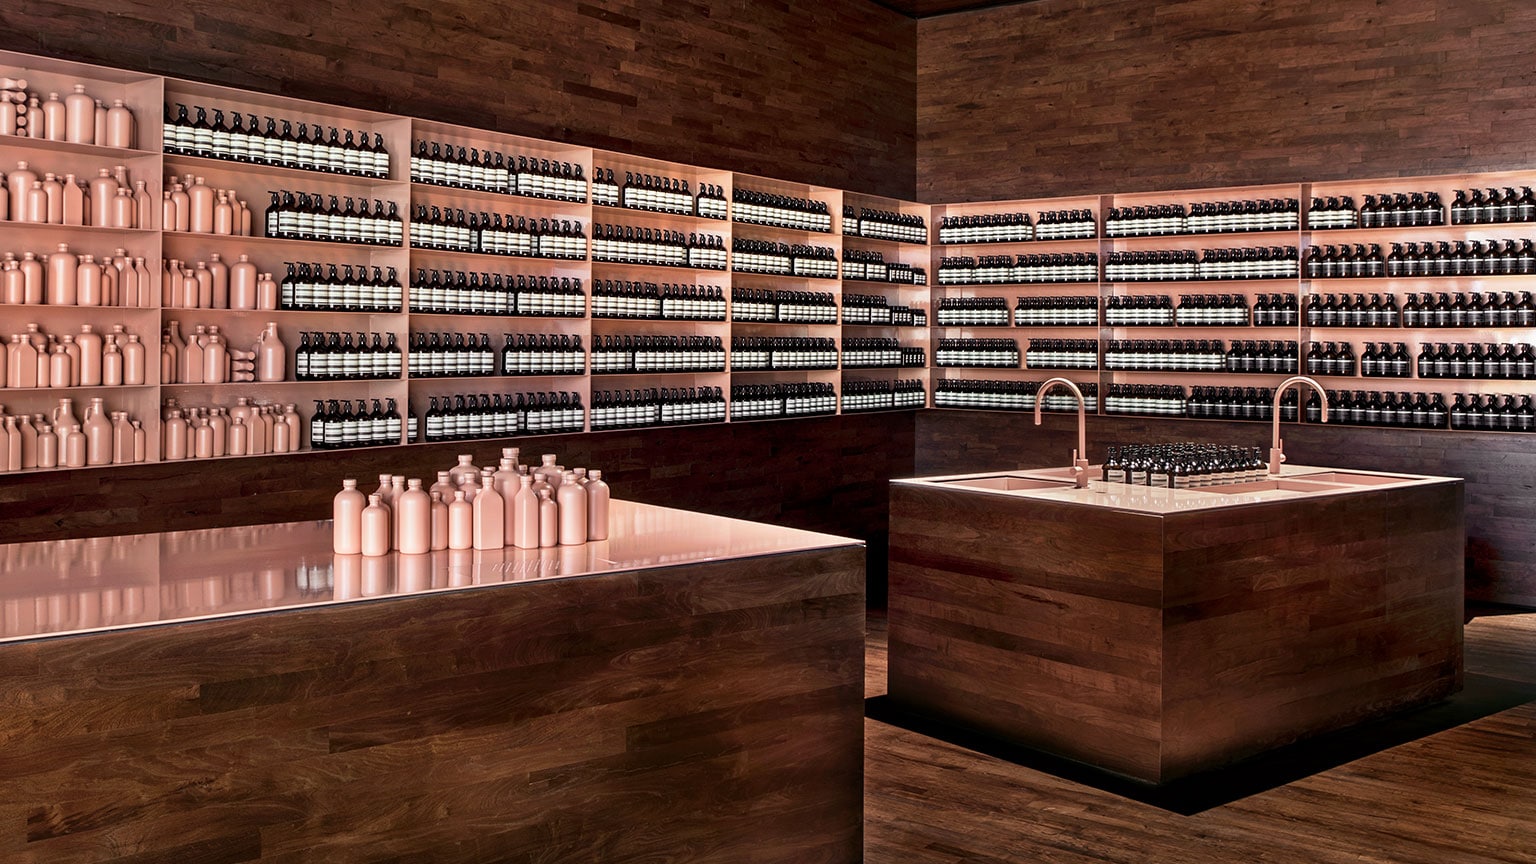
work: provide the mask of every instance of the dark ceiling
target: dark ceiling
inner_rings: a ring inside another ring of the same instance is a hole
[[[871,0],[877,4],[914,18],[920,18],[1025,2],[1031,0]]]

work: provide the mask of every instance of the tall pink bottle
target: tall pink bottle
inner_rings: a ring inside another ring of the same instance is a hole
[[[102,355],[103,341],[100,335],[95,333],[91,324],[81,324],[81,333],[74,339],[81,349],[80,374],[80,386],[99,386],[102,382]]]
[[[75,143],[91,144],[98,143],[95,133],[95,101],[85,93],[85,84],[76,84],[61,106],[64,110],[62,134],[58,138]]]
[[[23,413],[17,419],[17,425],[14,433],[20,437],[20,468],[25,469],[37,468],[37,429],[32,424],[31,416]]]
[[[210,254],[210,258],[207,267],[211,280],[212,298],[210,308],[221,309],[229,308],[230,269],[223,261],[219,253],[215,252]]]
[[[192,440],[192,453],[195,458],[200,459],[211,458],[214,454],[214,431],[206,417],[197,417],[192,426],[191,436]]]
[[[49,358],[47,380],[45,385],[40,374],[39,381],[39,386],[57,387],[68,387],[76,371],[72,358],[62,343],[54,343]]]
[[[126,411],[111,412],[110,419],[112,431],[111,457],[113,464],[125,464],[133,462],[133,431]]]
[[[256,308],[260,310],[269,311],[277,309],[279,304],[279,286],[270,273],[261,273],[257,279],[256,288]]]
[[[205,336],[206,328],[202,325],[197,325],[193,333],[189,335],[181,354],[181,365],[177,372],[179,383],[188,384],[199,384],[204,383],[203,374],[204,368],[203,363]]]
[[[286,368],[286,348],[279,337],[276,322],[268,322],[258,342],[257,349],[257,380],[264,382],[276,382],[285,380]]]
[[[135,203],[135,227],[147,230],[154,227],[154,201],[147,189],[147,183],[143,180],[136,180],[134,184],[132,196]]]
[[[88,459],[88,446],[86,437],[79,425],[70,425],[64,435],[64,449],[63,462],[64,466],[73,468],[86,466]]]
[[[408,481],[407,489],[401,494],[396,506],[399,526],[397,549],[404,554],[422,554],[431,550],[432,528],[432,501],[430,495],[422,488],[421,479],[413,478]]]
[[[229,420],[227,454],[233,456],[241,456],[248,455],[250,451],[250,431],[243,418],[233,417]]]
[[[97,142],[109,147],[128,149],[134,148],[136,135],[134,115],[122,99],[115,99],[107,114],[105,142]]]
[[[510,544],[515,532],[515,518],[514,497],[520,487],[519,476],[513,459],[503,456],[499,462],[499,467],[493,476],[493,485],[503,501],[503,512],[504,520],[503,535],[504,545]]]
[[[538,508],[539,530],[539,547],[544,548],[553,547],[559,545],[560,521],[560,509],[553,497],[550,487],[546,486],[538,491],[539,503]]]
[[[14,471],[22,470],[22,439],[17,426],[17,417],[7,416],[4,419],[5,430],[4,443],[6,447],[3,457],[3,470]]]
[[[113,426],[104,406],[104,399],[100,397],[92,397],[85,415],[84,430],[87,441],[87,465],[101,465],[110,464],[112,460],[112,446]]]
[[[251,263],[247,254],[240,254],[236,263],[229,268],[228,309],[251,310],[256,309],[256,286],[258,275],[256,266]]]
[[[47,222],[48,212],[48,195],[42,185],[42,181],[35,181],[32,187],[27,193],[25,204],[23,221],[42,224]]]
[[[65,138],[73,133],[70,122],[70,118],[67,106],[57,92],[50,92],[47,99],[42,103],[43,136],[49,140],[61,141],[68,140],[78,143],[93,143],[72,138]],[[94,129],[94,113],[90,118]],[[77,94],[71,94],[72,100]]]
[[[77,285],[76,304],[83,306],[101,306],[103,298],[103,272],[100,264],[95,261],[93,255],[87,254],[82,256],[77,271]]]
[[[448,504],[439,492],[434,491],[429,493],[431,501],[431,516],[430,547],[432,551],[446,550],[448,546],[449,520]]]
[[[37,468],[53,468],[58,467],[61,449],[61,445],[58,436],[52,426],[44,425],[39,430],[37,449]]]
[[[190,199],[184,187],[177,182],[171,185],[170,200],[172,205],[171,214],[171,219],[165,223],[165,229],[185,232],[190,229],[191,212]]]
[[[147,446],[147,433],[140,420],[130,420],[133,431],[134,441],[134,462],[146,462],[148,453]],[[214,455],[219,455],[216,451]]]
[[[123,383],[129,386],[146,384],[147,359],[145,346],[140,342],[137,334],[127,334],[127,340],[121,347],[123,367]]]
[[[289,439],[292,450],[297,451],[302,447],[303,433],[302,420],[297,412],[295,403],[284,403],[281,421],[289,428]]]
[[[190,206],[190,219],[189,230],[195,233],[213,233],[214,225],[215,193],[213,189],[205,184],[202,177],[197,177],[187,190]]]
[[[588,520],[588,540],[593,541],[607,540],[609,533],[610,488],[602,479],[600,470],[590,470],[589,481],[586,485]]]
[[[574,480],[572,472],[566,472],[561,485],[557,490],[557,496],[559,527],[559,545],[580,545],[587,542],[588,526],[587,501],[586,489]]]
[[[106,339],[102,352],[102,366],[101,373],[103,386],[119,386],[124,384],[124,359],[115,334],[107,334]]]
[[[466,500],[462,490],[455,490],[454,501],[449,504],[449,550],[470,549],[474,547],[474,528],[473,505]]]
[[[356,479],[348,478],[343,480],[343,489],[333,497],[333,551],[337,554],[361,554],[362,514],[368,503],[365,495],[358,490]]]
[[[366,557],[377,557],[387,555],[390,550],[390,524],[392,516],[389,509],[385,507],[379,495],[373,494],[368,497],[368,503],[360,515],[360,546],[361,554]]]
[[[45,221],[50,224],[60,225],[64,224],[63,215],[63,185],[53,173],[47,172],[41,184],[47,200],[46,208]]]
[[[137,216],[138,206],[129,188],[119,187],[110,204],[110,227],[129,229],[139,227]]]
[[[78,297],[77,290],[80,259],[70,251],[67,243],[59,243],[55,252],[47,256],[46,284],[47,288],[47,301],[49,305],[75,305]]]
[[[13,219],[17,218],[16,214],[24,210],[27,193],[39,179],[37,173],[30,168],[28,161],[18,161],[16,169],[6,174],[6,182],[9,194]]]
[[[162,427],[162,458],[166,460],[179,460],[186,459],[188,455],[188,426],[179,409],[172,409]]]
[[[215,384],[225,383],[227,379],[228,365],[228,356],[226,347],[221,335],[216,331],[216,325],[210,325],[211,332],[208,337],[208,344],[204,347],[203,360],[203,382]]]
[[[62,217],[64,225],[81,226],[85,225],[86,213],[86,196],[75,174],[69,173],[64,176],[62,195],[63,199],[63,208]]]
[[[473,544],[475,549],[499,549],[505,545],[505,518],[503,497],[494,489],[494,482],[483,482],[473,501]],[[482,481],[490,479],[483,475]]]
[[[42,304],[44,300],[45,282],[43,264],[37,258],[34,252],[24,252],[19,267],[23,275],[24,283],[24,293],[23,302],[29,304]]]
[[[119,187],[118,182],[112,175],[111,170],[107,168],[100,168],[97,177],[90,181],[89,187],[91,226],[110,227],[112,223],[112,202],[116,198]]]

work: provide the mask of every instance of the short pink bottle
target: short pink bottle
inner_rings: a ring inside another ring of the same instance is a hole
[[[377,557],[387,555],[390,549],[389,539],[391,515],[389,509],[384,506],[378,494],[369,495],[367,506],[362,511],[360,517],[360,548],[362,556]]]
[[[474,529],[473,506],[470,502],[466,501],[462,489],[454,492],[454,500],[448,507],[449,526],[448,535],[448,549],[453,550],[473,549],[474,544]]]

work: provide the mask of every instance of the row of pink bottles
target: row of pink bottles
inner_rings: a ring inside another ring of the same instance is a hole
[[[127,149],[135,148],[137,139],[137,122],[132,109],[121,99],[113,99],[110,105],[89,95],[85,84],[77,83],[61,98],[59,93],[50,91],[45,98],[27,91],[26,79],[4,79],[13,85],[0,90],[0,135],[16,136]]]
[[[5,182],[0,185],[0,219],[16,222],[59,225],[149,229],[153,227],[153,199],[144,180],[130,181],[125,165],[99,169],[95,177],[87,179],[68,173],[39,172],[26,161],[18,161],[16,169],[5,173]]]
[[[206,184],[204,178],[188,174],[179,181],[171,180],[162,195],[162,225],[165,230],[231,236],[251,236],[252,213],[235,189],[216,189]]]
[[[260,272],[246,254],[240,254],[234,264],[226,264],[218,253],[211,253],[208,261],[184,262],[177,259],[166,259],[162,268],[161,305],[168,308],[234,309],[239,310],[277,310],[279,301],[279,286],[270,273]]]
[[[103,307],[148,307],[154,305],[154,279],[143,257],[130,257],[124,249],[116,249],[114,254],[98,259],[95,255],[74,253],[67,243],[60,243],[52,253],[40,255],[27,251],[18,259],[14,253],[5,253],[0,262],[0,302],[8,304]]]
[[[147,457],[147,434],[140,422],[132,419],[126,411],[108,410],[102,397],[92,397],[82,417],[76,418],[73,399],[63,397],[50,414],[7,414],[0,404],[0,470],[13,471],[41,468],[76,467],[143,462]]]
[[[241,396],[233,407],[211,406],[183,406],[174,398],[165,400],[162,410],[161,437],[161,458],[167,461],[237,456],[291,453],[303,448],[303,422],[293,403],[275,404],[258,404]]]
[[[80,334],[47,334],[36,324],[27,324],[25,332],[13,334],[0,355],[0,386],[11,388],[53,388],[64,387],[142,385],[146,383],[146,349],[136,334],[127,333],[124,325],[113,325],[109,333],[99,335],[91,324],[82,324]]]
[[[183,337],[180,322],[173,319],[167,323],[161,339],[161,383],[214,384],[234,382],[280,382],[286,379],[288,351],[279,334],[275,322],[268,322],[249,350],[232,347],[216,325],[195,325],[192,332]]]
[[[379,489],[365,496],[354,479],[347,479],[333,501],[333,543],[336,554],[384,555],[394,549],[408,555],[443,549],[498,549],[508,545],[527,549],[577,545],[608,537],[609,489],[598,471],[566,470],[557,465],[553,454],[543,456],[543,463],[536,471],[518,462],[519,448],[505,448],[497,469],[474,467],[472,455],[461,455],[457,467],[438,473],[436,483],[426,489],[420,480],[396,475],[380,475]]]

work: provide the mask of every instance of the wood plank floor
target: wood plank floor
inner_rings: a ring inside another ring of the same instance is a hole
[[[865,730],[865,864],[1002,864],[1006,862],[1125,862],[1129,864],[1205,864],[1272,861],[1276,864],[1468,864],[1475,862],[1536,862],[1536,705],[1535,701],[1374,754],[1301,780],[1192,815],[1180,815],[868,719]],[[1466,627],[1467,673],[1536,683],[1536,613],[1478,617]],[[885,693],[885,619],[870,615],[865,688],[870,697]]]

